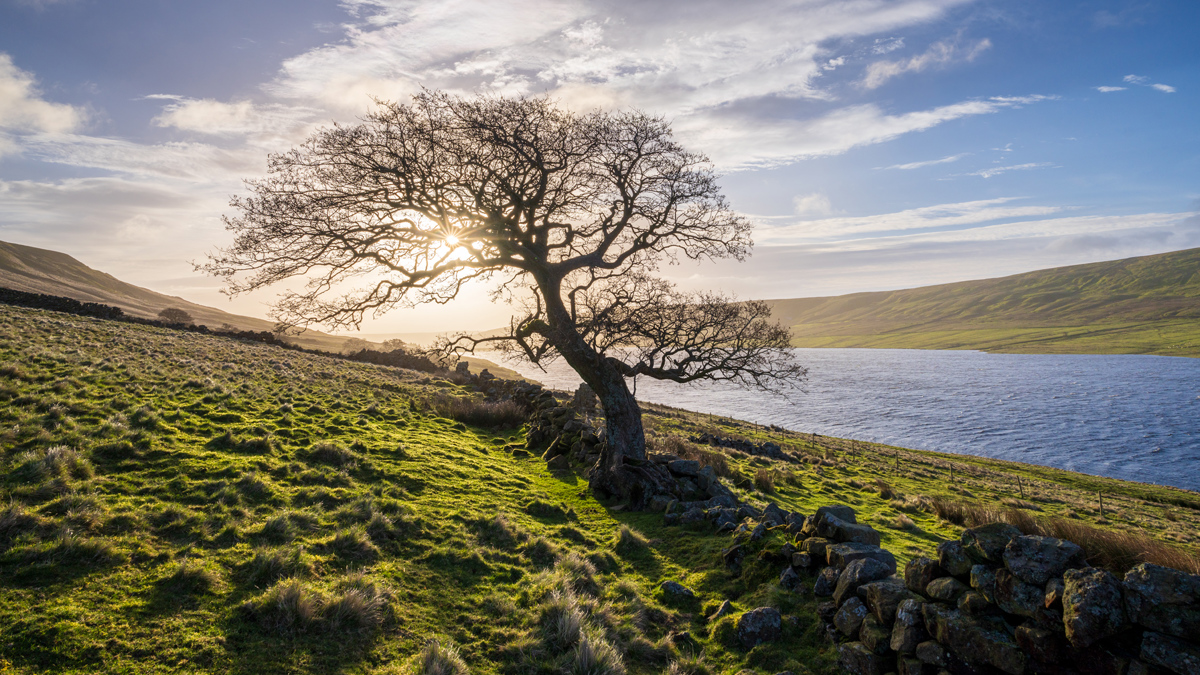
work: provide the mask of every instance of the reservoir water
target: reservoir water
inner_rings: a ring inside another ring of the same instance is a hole
[[[1131,355],[1031,355],[954,351],[862,349],[796,349],[798,359],[810,369],[807,382],[784,398],[723,385],[686,386],[638,378],[636,394],[642,400],[808,432],[906,447],[1019,461],[1099,475],[1200,490],[1200,359]],[[555,389],[574,389],[581,380],[563,361],[553,363],[545,373],[531,364],[508,361],[504,364]]]

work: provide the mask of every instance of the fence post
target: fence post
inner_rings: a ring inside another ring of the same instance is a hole
[[[1102,492],[1098,492],[1099,501],[1100,517],[1102,520],[1104,517],[1104,513],[1103,494]]]

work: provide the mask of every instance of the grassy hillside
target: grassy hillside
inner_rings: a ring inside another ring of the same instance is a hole
[[[159,293],[124,282],[108,274],[98,271],[63,253],[0,241],[0,287],[29,292],[67,297],[86,302],[93,302],[120,307],[130,315],[154,319],[162,309],[172,307],[186,310],[196,322],[216,329],[227,324],[239,330],[258,331],[273,331],[275,324],[268,320],[234,314]],[[305,330],[300,334],[286,338],[304,348],[340,352],[350,338],[326,334],[315,330]],[[473,373],[486,368],[495,375],[510,379],[523,379],[516,372],[483,359],[467,357]]]
[[[730,539],[709,529],[666,528],[659,513],[628,513],[593,498],[579,474],[548,472],[545,462],[522,451],[524,431],[505,416],[450,402],[473,393],[417,374],[188,333],[0,305],[0,672],[29,673],[397,673],[434,638],[456,646],[472,674],[578,672],[577,659],[597,673],[654,673],[834,673],[832,649],[821,640],[813,596],[779,589],[770,556],[787,538],[775,530],[760,544],[765,560],[750,559],[741,577],[730,577],[719,556]],[[771,500],[806,513],[828,503],[850,503],[903,562],[962,530],[936,515],[938,500],[969,499],[1120,533],[1148,533],[1177,552],[1196,551],[1200,494],[1011,463],[951,456],[762,429],[655,406],[645,416],[655,447],[701,454],[751,504]],[[792,617],[783,641],[744,652],[731,639],[733,616],[710,623],[706,618],[727,598],[738,612],[770,604]],[[781,443],[802,462],[782,462],[692,447],[677,437],[703,431]],[[663,580],[676,580],[696,591],[697,601],[675,604],[657,589]],[[449,411],[488,425],[476,427],[438,413]],[[1096,492],[1104,492],[1104,518],[1097,509]]]
[[[881,347],[939,349],[978,349],[1001,352],[1052,353],[1142,353],[1200,357],[1200,248],[1185,251],[1044,270],[995,279],[963,282],[896,291],[852,294],[843,296],[770,301],[774,315],[793,329],[796,347]]]

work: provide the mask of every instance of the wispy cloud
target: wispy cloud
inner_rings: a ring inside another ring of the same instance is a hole
[[[1170,85],[1159,83],[1151,83],[1149,77],[1132,74],[1124,76],[1123,81],[1127,83],[1146,86],[1165,93],[1172,93],[1176,92],[1176,88]]]
[[[321,111],[308,107],[277,104],[264,105],[245,100],[228,103],[209,99],[189,99],[159,95],[158,98],[173,100],[153,122],[159,127],[170,127],[210,135],[225,136],[255,134],[269,134],[279,136],[302,136],[313,120],[319,117]]]
[[[832,205],[828,197],[820,193],[815,193],[806,195],[799,195],[793,198],[794,213],[802,216],[809,215],[830,215],[833,211]]]
[[[750,124],[713,115],[697,115],[677,121],[676,130],[686,141],[706,150],[716,163],[727,171],[785,164],[806,158],[841,154],[853,148],[885,142],[906,134],[930,129],[946,122],[972,116],[990,114],[1054,98],[1036,95],[1023,97],[1000,97],[962,102],[927,110],[891,115],[875,104],[866,104],[839,109],[817,118],[805,120],[758,120]]]
[[[1009,204],[1020,199],[1011,197],[936,205],[877,215],[812,219],[784,224],[778,223],[760,225],[756,231],[756,241],[764,246],[785,245],[804,242],[856,239],[869,235],[876,237],[921,230],[941,230],[1034,216],[1043,216],[1061,212],[1063,207]]]
[[[1098,86],[1094,89],[1103,93],[1108,93],[1127,90],[1127,87],[1115,86]]]
[[[925,52],[905,60],[893,61],[881,61],[870,64],[860,85],[867,89],[876,89],[889,80],[906,73],[921,72],[932,67],[944,66],[957,61],[972,61],[985,51],[991,47],[991,41],[985,38],[966,46],[961,45],[957,39],[952,41],[942,41],[935,43]]]
[[[969,176],[976,176],[984,178],[990,178],[1005,173],[1013,171],[1021,171],[1054,166],[1050,163],[1027,163],[1023,164],[993,167],[965,174]]]
[[[1160,83],[1156,83],[1149,86],[1159,91],[1166,93],[1176,93],[1176,88],[1172,86]]]
[[[913,170],[930,166],[955,162],[962,158],[970,155],[972,153],[962,153],[933,160],[929,160],[900,164],[893,165],[883,168],[891,170]]]

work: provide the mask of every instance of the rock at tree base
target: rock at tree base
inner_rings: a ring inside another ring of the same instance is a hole
[[[1121,585],[1111,573],[1097,568],[1085,568],[1076,570],[1068,570],[1064,575],[1065,590],[1063,600],[1063,619],[1068,640],[1077,648],[1087,647],[1101,639],[1115,634],[1129,625],[1124,610]]]
[[[964,551],[976,562],[985,562],[1000,563],[1003,559],[1003,555],[1010,541],[1022,535],[1021,531],[1012,525],[1005,523],[991,523],[982,526],[965,530],[960,540]]]
[[[935,579],[946,575],[939,563],[926,557],[917,557],[909,561],[905,566],[904,577],[906,586],[914,592],[924,594],[929,583]]]
[[[660,588],[666,597],[679,601],[690,601],[696,599],[696,595],[692,590],[675,581],[665,581],[660,584]]]
[[[849,563],[839,575],[836,587],[833,592],[833,599],[840,605],[856,595],[860,586],[875,581],[888,577],[892,573],[886,565],[872,558],[862,558]]]
[[[742,647],[748,650],[762,643],[776,641],[782,636],[782,617],[777,609],[769,607],[763,607],[746,612],[739,619],[737,623],[737,634],[738,640]]]
[[[834,616],[833,623],[842,634],[850,638],[856,637],[863,622],[868,615],[868,610],[863,602],[856,597],[852,597],[844,603]]]
[[[1180,571],[1144,562],[1125,574],[1125,605],[1130,621],[1164,634],[1200,641],[1200,576],[1187,574]]]
[[[722,617],[732,612],[733,606],[729,600],[724,600],[715,612],[707,618],[709,622],[713,622]]]
[[[891,659],[876,654],[860,642],[850,642],[838,645],[838,663],[844,672],[853,675],[884,675],[890,668]]]
[[[670,472],[678,476],[695,477],[699,475],[700,471],[700,465],[698,461],[692,460],[675,460],[667,463],[667,467]]]
[[[787,566],[782,572],[779,579],[779,585],[786,590],[794,592],[804,591],[802,582],[799,576],[791,566]]]
[[[1180,675],[1194,675],[1200,672],[1200,646],[1169,636],[1149,631],[1144,634],[1141,650],[1141,657],[1144,661],[1161,667]]]

